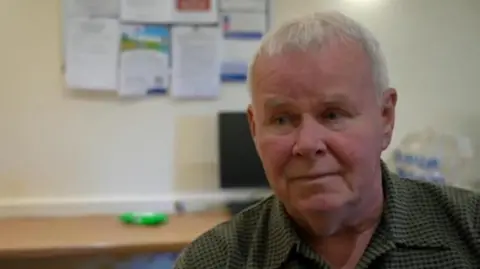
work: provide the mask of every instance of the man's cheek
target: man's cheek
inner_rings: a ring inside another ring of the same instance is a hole
[[[356,157],[358,154],[357,150],[357,146],[353,137],[345,135],[336,135],[335,137],[330,137],[327,143],[330,150],[337,160],[339,162],[348,167],[352,167],[355,162]]]
[[[258,140],[258,144],[259,154],[266,168],[270,170],[269,172],[275,171],[275,174],[281,173],[285,165],[288,161],[291,156],[292,152],[292,147],[288,141],[289,140],[281,139],[263,138],[265,139]]]

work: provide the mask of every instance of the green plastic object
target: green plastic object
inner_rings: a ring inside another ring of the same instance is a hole
[[[128,213],[124,213],[119,216],[120,221],[126,224],[130,224],[148,226],[158,225],[165,224],[168,222],[168,215],[163,213],[154,213],[150,212],[142,213],[130,212],[126,212]]]

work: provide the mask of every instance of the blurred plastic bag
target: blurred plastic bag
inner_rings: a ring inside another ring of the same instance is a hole
[[[405,136],[398,147],[394,150],[393,155],[394,166],[397,174],[401,177],[419,180],[424,180],[444,184],[462,187],[468,187],[470,183],[467,173],[473,157],[473,148],[469,139],[466,137],[438,132],[431,128],[420,131],[411,133]]]

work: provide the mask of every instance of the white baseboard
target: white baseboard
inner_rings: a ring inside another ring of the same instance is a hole
[[[123,196],[119,197],[110,197],[92,198],[88,197],[72,198],[30,198],[0,199],[0,217],[28,217],[51,216],[73,216],[107,214],[118,214],[131,211],[138,212],[155,212],[174,213],[175,209],[174,204],[178,200],[183,203],[187,211],[200,211],[219,206],[224,202],[236,200],[241,201],[249,200],[269,195],[269,192],[254,190],[243,190],[232,192],[196,193],[180,194],[171,194],[151,197],[139,196],[127,197]]]

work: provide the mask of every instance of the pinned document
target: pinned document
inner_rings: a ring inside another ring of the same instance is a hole
[[[224,35],[224,39],[237,40],[260,40],[265,33],[267,29],[267,17],[265,13],[241,12],[226,12],[222,14]]]
[[[172,0],[121,0],[121,9],[120,17],[122,21],[144,23],[167,23],[171,21]]]
[[[220,9],[223,11],[246,11],[253,12],[251,11],[261,12],[265,12],[267,9],[268,3],[269,5],[268,0],[220,0]]]
[[[87,18],[74,18],[67,21],[68,29],[66,40],[65,57],[66,67],[65,71],[66,83],[69,88],[91,90],[115,90],[117,86],[117,71],[119,48],[119,40],[120,28],[117,20],[105,18],[104,19],[98,18],[93,19]]]
[[[159,25],[122,25],[122,31],[120,69],[120,79],[119,96],[143,96],[149,93],[165,93],[169,85],[169,67],[170,45],[170,35],[167,27]]]
[[[98,18],[107,18],[114,19],[119,17],[120,0],[62,0],[62,11],[63,27],[62,31],[63,47],[63,55],[65,58],[66,49],[66,45],[68,37],[68,32],[71,25],[69,22],[70,19],[79,18],[89,19]]]
[[[172,76],[171,95],[175,98],[200,99],[216,98],[219,94],[220,90],[220,64],[222,52],[221,41],[221,29],[218,27],[197,27],[177,26],[172,28]]]
[[[79,17],[87,17],[94,18],[92,17],[105,18],[118,18],[119,14],[120,4],[120,0],[63,0],[64,12],[66,18]]]
[[[222,82],[245,82],[247,78],[248,66],[259,46],[261,39],[267,31],[269,25],[270,1],[266,0],[220,0],[220,20],[222,25],[224,41],[224,53],[222,57],[221,78]]]
[[[242,82],[246,81],[247,75],[248,65],[254,55],[260,44],[261,39],[267,30],[267,17],[265,12],[224,12],[222,15],[224,43],[224,53],[222,62],[221,79],[225,82]]]

